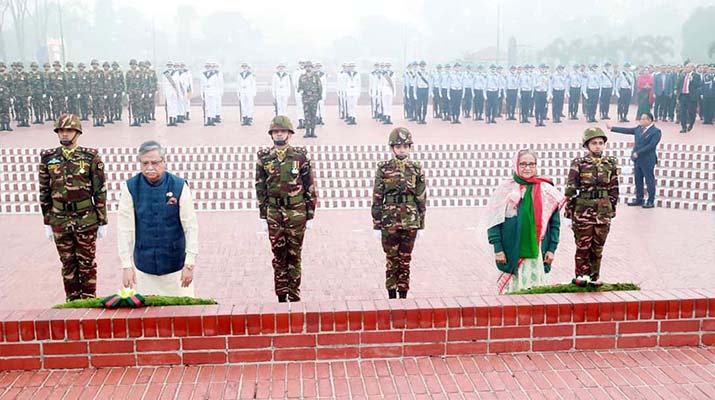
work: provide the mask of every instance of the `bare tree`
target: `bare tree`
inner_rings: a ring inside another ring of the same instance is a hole
[[[5,16],[7,11],[9,7],[9,0],[0,0],[0,59],[5,60],[6,56],[5,45],[3,32],[4,28]]]
[[[28,13],[28,0],[9,0],[9,6],[13,19],[13,23],[17,40],[18,49],[20,57],[20,60],[25,60],[25,19]]]

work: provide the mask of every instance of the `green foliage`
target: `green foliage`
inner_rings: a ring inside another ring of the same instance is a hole
[[[521,290],[519,291],[508,293],[510,295],[537,294],[560,293],[571,293],[594,292],[619,291],[641,290],[639,286],[633,283],[605,283],[602,287],[598,288],[589,286],[585,287],[581,287],[571,283],[566,284],[560,284],[549,286],[544,286]]]
[[[174,306],[197,305],[211,305],[218,304],[214,299],[208,299],[185,297],[155,296],[145,296],[145,306]],[[90,299],[84,299],[71,301],[63,304],[56,305],[52,308],[59,309],[84,308],[104,308],[101,298],[94,298]]]

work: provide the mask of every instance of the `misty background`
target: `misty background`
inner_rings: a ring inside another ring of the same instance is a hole
[[[597,1],[547,0],[525,2],[518,0],[487,1],[481,0],[367,0],[348,2],[320,0],[306,1],[248,1],[28,0],[0,0],[0,59],[7,61],[88,61],[93,58],[119,62],[125,69],[130,58],[152,61],[158,70],[166,60],[180,60],[196,70],[208,59],[235,69],[240,61],[250,62],[255,69],[273,69],[280,60],[293,67],[298,58],[318,59],[333,70],[341,61],[352,60],[365,71],[377,60],[389,61],[399,68],[411,60],[425,60],[429,63],[461,61],[474,62],[570,64],[576,62],[682,63],[686,58],[696,62],[715,62],[715,6],[711,0],[603,0]]]

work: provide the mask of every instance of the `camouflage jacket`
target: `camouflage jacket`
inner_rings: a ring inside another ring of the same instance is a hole
[[[77,86],[78,88],[78,92],[80,95],[88,97],[90,94],[90,79],[89,74],[86,70],[78,73],[78,82]]]
[[[150,95],[153,96],[158,89],[158,78],[155,70],[149,69],[144,72],[145,88],[146,92]]]
[[[568,202],[565,208],[566,217],[571,218],[575,223],[588,224],[608,224],[615,215],[619,194],[619,179],[620,171],[616,158],[611,156],[604,156],[596,159],[587,154],[586,156],[577,158],[572,161],[567,181],[565,192]]]
[[[113,72],[109,70],[105,71],[103,69],[102,73],[104,78],[103,93],[105,95],[110,99],[114,93],[114,89],[116,76]]]
[[[112,90],[113,94],[121,95],[122,92],[125,92],[125,86],[124,73],[120,69],[116,69],[109,72],[113,77],[113,81]]]
[[[65,78],[65,73],[61,71],[52,71],[48,74],[47,78],[48,92],[53,96],[65,96],[66,89]]]
[[[45,92],[45,76],[42,72],[38,71],[36,72],[29,72],[28,75],[29,84],[32,95],[35,97],[39,96],[40,98]]]
[[[279,160],[275,147],[260,150],[257,155],[258,159],[256,163],[255,182],[256,193],[259,207],[260,218],[265,219],[267,215],[267,209],[269,205],[269,198],[295,198],[302,195],[308,221],[313,218],[317,202],[317,196],[315,188],[315,179],[312,161],[309,159],[305,148],[288,146],[283,161]]]
[[[29,80],[26,72],[16,72],[12,75],[13,81],[13,95],[17,98],[23,98],[25,99],[32,94],[29,83]]]
[[[105,95],[105,78],[104,71],[99,69],[95,70],[93,69],[88,72],[89,76],[90,86],[90,92],[93,97],[97,98]]]
[[[133,70],[128,70],[126,73],[126,79],[125,77],[127,91],[131,97],[141,97],[144,85],[144,75],[138,68]]]
[[[76,97],[76,95],[80,93],[80,73],[77,71],[73,71],[69,72],[65,72],[65,85],[66,95],[72,97]]]
[[[310,101],[316,101],[321,100],[322,96],[322,84],[319,76],[315,73],[307,73],[300,76],[298,84],[298,90],[302,95],[302,99]]]
[[[61,147],[42,151],[39,169],[40,202],[45,224],[51,225],[55,231],[74,230],[81,232],[107,223],[105,172],[104,165],[96,149],[77,147],[70,157],[66,158]],[[73,202],[80,209],[76,212],[58,208]],[[92,205],[84,208],[88,201]]]
[[[12,93],[13,89],[13,81],[12,76],[9,72],[5,71],[7,72],[0,73],[0,84],[4,84],[4,85],[9,92]]]
[[[426,187],[425,176],[420,163],[409,159],[401,161],[394,158],[388,161],[379,162],[375,178],[373,193],[373,201],[371,210],[373,221],[373,229],[424,229],[426,206]]]

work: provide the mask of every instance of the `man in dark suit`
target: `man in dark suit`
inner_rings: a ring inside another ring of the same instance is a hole
[[[670,103],[672,94],[674,90],[674,82],[672,78],[672,75],[667,72],[665,66],[660,66],[654,77],[654,88],[655,102],[654,115],[656,120],[666,121],[668,114],[668,107]]]
[[[699,95],[702,84],[701,76],[695,72],[693,64],[689,63],[685,66],[685,70],[678,78],[676,86],[676,93],[678,97],[680,105],[680,117],[681,129],[680,133],[684,133],[692,130],[695,121],[697,100]]]
[[[634,165],[634,169],[636,192],[636,198],[628,203],[629,206],[637,206],[641,205],[644,208],[653,208],[654,204],[656,183],[654,173],[654,169],[657,162],[657,158],[656,149],[661,139],[662,134],[660,129],[654,126],[654,116],[649,112],[645,112],[640,115],[639,126],[634,128],[616,127],[612,127],[607,123],[606,126],[611,132],[634,135],[635,140],[635,144],[632,150],[631,159]],[[648,198],[644,203],[643,194],[643,183],[644,179],[647,186]]]

